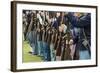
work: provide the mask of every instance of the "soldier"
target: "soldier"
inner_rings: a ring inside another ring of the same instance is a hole
[[[24,32],[24,36],[25,40],[27,39],[28,31],[29,25],[30,25],[32,21],[31,22],[32,16],[32,15],[31,11],[26,11],[26,24]]]
[[[80,28],[80,33],[78,37],[79,38],[77,38],[73,41],[77,43],[76,46],[76,50],[79,51],[79,59],[90,59],[91,57],[91,52],[90,48],[91,44],[90,39],[91,41],[91,14],[89,13],[84,13],[83,16],[79,17],[78,18],[77,14],[72,13],[68,13],[68,18],[71,23],[73,27],[78,28]]]
[[[45,58],[44,56],[45,61],[51,61],[50,52],[49,39],[49,35],[48,30],[49,32],[50,28],[49,26],[46,26],[45,35],[45,37],[43,45],[44,50],[44,54]]]
[[[28,28],[28,33],[27,34],[28,40],[30,44],[30,45],[32,48],[32,52],[28,52],[34,55],[38,55],[37,42],[37,35],[36,26],[37,28],[36,21],[36,17],[34,13],[32,14],[33,18],[32,16],[30,24]]]
[[[37,42],[38,48],[37,46],[38,51],[38,55],[41,56],[42,56],[41,53],[41,47],[42,49],[41,43],[42,39],[41,38],[41,30],[40,26],[42,25],[39,24],[39,20],[37,18],[37,29],[36,27],[37,35]]]
[[[62,35],[62,28],[63,27],[59,26],[58,37],[57,36],[57,41],[56,54],[56,60],[59,60],[57,61],[61,60],[61,47]]]
[[[45,52],[46,44],[45,46],[46,42],[46,26],[42,26],[42,31],[41,29],[42,35],[42,46],[41,50],[42,58],[45,62],[46,60]]]
[[[23,15],[22,13],[23,19],[23,30],[24,36],[24,40],[26,40],[26,36],[25,31],[27,23],[27,19],[26,21],[27,18],[25,9],[24,11],[23,9]]]

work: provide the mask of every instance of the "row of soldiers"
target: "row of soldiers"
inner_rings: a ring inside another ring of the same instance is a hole
[[[51,11],[37,11],[27,10],[23,10],[23,23],[24,29],[23,27],[24,33],[24,40],[28,40],[31,47],[32,47],[32,52],[30,53],[34,55],[38,55],[45,61],[53,61],[68,60],[79,59],[79,52],[76,52],[75,47],[76,45],[73,40],[73,36],[71,35],[73,35],[70,29],[70,24],[68,20],[66,18],[66,13],[62,12],[58,12],[58,13],[53,11],[49,12]]]

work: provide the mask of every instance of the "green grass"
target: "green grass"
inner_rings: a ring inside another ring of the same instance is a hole
[[[36,55],[29,54],[28,52],[31,51],[31,48],[28,42],[29,41],[23,41],[23,62],[41,62],[42,61],[41,57],[40,57]]]

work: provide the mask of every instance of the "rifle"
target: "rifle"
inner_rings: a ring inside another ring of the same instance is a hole
[[[70,31],[70,24],[67,20],[67,28],[66,35],[62,37],[66,39],[66,45],[65,43],[64,52],[65,50],[63,57],[64,55],[64,60],[71,60],[72,59],[70,53],[71,51],[69,42],[72,37]]]

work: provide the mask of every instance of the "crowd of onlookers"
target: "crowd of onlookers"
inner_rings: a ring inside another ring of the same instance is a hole
[[[69,60],[73,60],[90,59],[91,57],[91,49],[90,51],[91,43],[91,14],[89,13],[70,12],[64,12],[52,11],[48,11],[30,10],[23,10],[23,29],[24,41],[28,41],[30,46],[31,46],[32,50],[32,51],[28,53],[31,53],[33,55],[37,55],[41,57],[43,61],[54,61]]]

